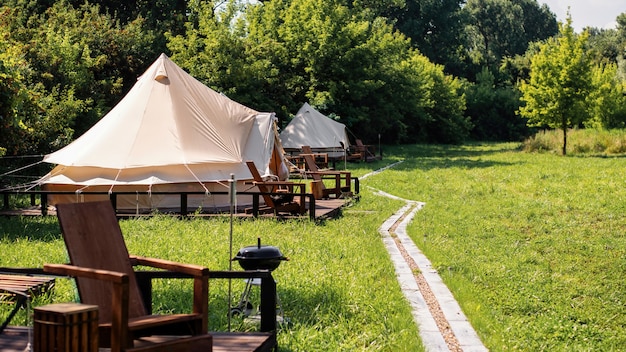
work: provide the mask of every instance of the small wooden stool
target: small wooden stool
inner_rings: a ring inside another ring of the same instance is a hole
[[[34,352],[98,352],[98,307],[94,305],[88,305],[76,303],[61,303],[42,306],[34,308],[34,333],[33,348]]]

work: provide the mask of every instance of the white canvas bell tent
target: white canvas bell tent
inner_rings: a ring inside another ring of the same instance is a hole
[[[305,102],[295,116],[284,129],[280,132],[280,138],[283,148],[287,151],[295,151],[300,150],[303,145],[309,146],[316,152],[328,153],[329,157],[339,158],[344,156],[345,150],[350,144],[345,125],[334,120],[326,116],[315,109]]]
[[[205,195],[189,196],[188,207],[225,207],[231,203],[228,195],[214,195],[210,192],[228,192],[231,173],[236,178],[238,191],[247,190],[243,182],[252,178],[244,161],[253,160],[263,175],[274,174],[279,170],[286,173],[280,147],[273,113],[260,113],[219,94],[195,79],[162,54],[147,70],[123,99],[94,126],[69,145],[44,157],[45,162],[58,164],[51,172],[39,180],[43,190],[51,191],[75,191],[76,195],[51,196],[49,204],[71,201],[84,201],[89,196],[91,200],[109,198],[106,194],[100,196],[88,195],[87,192],[128,192],[199,191]],[[180,195],[146,195],[118,196],[117,209],[136,209],[175,208],[180,205]]]

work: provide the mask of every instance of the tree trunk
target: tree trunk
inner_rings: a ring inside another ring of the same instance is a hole
[[[562,151],[562,155],[566,155],[567,139],[567,126],[563,126],[563,142]]]

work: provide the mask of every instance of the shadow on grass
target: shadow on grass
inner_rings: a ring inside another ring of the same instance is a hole
[[[10,216],[8,217],[0,217],[0,239],[13,242],[19,239],[29,239],[34,241],[49,242],[58,240],[62,238],[58,222],[56,217],[46,216],[25,217],[15,216]]]
[[[392,154],[404,159],[419,158],[474,158],[488,155],[514,151],[519,151],[520,147],[514,144],[504,144],[500,143],[494,144],[478,144],[452,145],[405,145],[390,147]]]
[[[381,161],[377,161],[370,163],[361,163],[357,166],[363,169],[372,171],[377,170],[399,160],[404,162],[394,167],[395,170],[403,170],[408,171],[416,169],[427,170],[435,169],[454,168],[470,169],[471,168],[488,168],[488,167],[513,165],[515,163],[509,162],[502,162],[487,160],[481,160],[481,157],[486,157],[490,155],[507,152],[515,152],[520,150],[519,146],[514,143],[506,144],[478,144],[454,145],[401,145],[388,147],[388,157]]]
[[[500,147],[496,148],[492,145],[465,145],[461,146],[451,145],[421,145],[399,146],[396,154],[404,158],[404,162],[393,168],[396,170],[401,170],[408,171],[416,169],[425,170],[455,168],[465,169],[482,168],[486,168],[500,166],[509,166],[516,163],[488,160],[482,159],[482,157],[507,152],[518,151],[519,149],[510,144],[508,147]]]
[[[394,167],[394,170],[401,171],[409,171],[417,169],[424,170],[455,168],[464,169],[471,169],[486,168],[500,166],[510,166],[516,164],[512,162],[500,162],[489,160],[478,160],[467,158],[448,158],[445,157],[441,158],[424,158],[416,159],[414,158],[406,161]]]

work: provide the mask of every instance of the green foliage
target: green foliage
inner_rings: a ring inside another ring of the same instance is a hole
[[[530,80],[521,82],[520,88],[524,105],[519,109],[519,113],[522,117],[527,119],[530,126],[560,128],[563,132],[563,154],[566,154],[567,136],[567,129],[578,126],[590,117],[590,113],[587,103],[587,97],[593,89],[591,78],[591,64],[583,49],[587,39],[587,32],[576,36],[571,25],[571,16],[565,24],[561,24],[560,31],[560,36],[541,45],[540,51],[531,58]]]
[[[173,53],[172,58],[195,77],[235,100],[259,110],[266,109],[273,112],[279,106],[278,116],[286,125],[288,117],[304,102],[308,102],[323,112],[331,113],[363,140],[376,140],[379,133],[386,142],[398,143],[420,141],[458,142],[466,138],[469,127],[462,115],[464,104],[457,81],[444,75],[442,67],[435,66],[417,51],[413,51],[407,38],[392,28],[384,18],[372,16],[370,12],[342,1],[328,1],[314,0],[287,2],[277,0],[265,2],[261,5],[242,7],[235,0],[218,9],[208,4],[199,8],[198,26],[188,25],[185,35],[169,36],[169,47]]]
[[[468,15],[471,19],[470,26],[473,42],[471,48],[476,50],[481,53],[481,58],[478,62],[486,63],[488,65],[492,65],[498,62],[505,56],[510,56],[524,52],[526,43],[523,39],[524,28],[523,23],[520,19],[524,17],[522,7],[510,1],[500,0],[469,0],[464,8]]]
[[[526,125],[524,120],[519,118],[515,113],[520,104],[520,94],[518,90],[509,84],[497,84],[495,80],[495,76],[485,67],[482,72],[477,76],[475,84],[470,83],[466,83],[465,92],[467,103],[466,115],[470,117],[474,127],[472,130],[471,135],[474,140],[491,141],[508,141],[521,140],[530,134],[529,128]]]
[[[87,3],[80,0],[4,0],[0,8],[0,147],[7,155],[42,154],[58,149],[88,129],[115,105],[152,61],[163,51],[203,83],[256,110],[276,112],[283,126],[304,101],[337,118],[362,140],[377,140],[379,134],[389,144],[423,142],[458,143],[466,139],[473,128],[473,137],[493,139],[516,139],[523,129],[510,118],[517,107],[513,85],[520,79],[530,79],[530,56],[536,49],[535,41],[545,39],[559,32],[554,14],[534,0],[409,0],[347,1],[343,0],[199,1],[94,0]],[[626,76],[622,48],[626,41],[625,16],[618,16],[618,29],[609,31],[591,30],[590,50],[584,53],[597,64],[617,64],[617,80],[610,78],[611,65],[592,74],[598,90],[590,93],[587,100],[593,120],[588,126],[623,127],[624,109],[618,94]],[[489,94],[487,85],[463,86],[450,73],[474,83],[485,66],[495,75],[495,93]],[[464,93],[470,98],[467,114]],[[585,116],[572,123],[580,127]],[[528,56],[520,56],[530,46]]]
[[[620,128],[626,127],[626,101],[624,84],[618,77],[617,65],[613,64],[604,64],[602,65],[594,66],[592,70],[592,82],[594,89],[588,97],[588,103],[592,108],[592,118],[585,122],[585,126],[605,129]]]
[[[64,1],[59,1],[42,13],[29,14],[25,9],[2,7],[3,14],[0,23],[0,33],[4,34],[6,48],[1,59],[8,74],[12,76],[9,103],[10,108],[1,108],[6,117],[2,122],[3,131],[0,144],[7,149],[9,155],[37,154],[50,152],[70,142],[76,132],[78,136],[89,128],[116,103],[123,89],[123,77],[137,77],[133,67],[133,60],[144,66],[142,45],[148,45],[152,37],[142,32],[140,21],[119,28],[111,17],[99,14],[97,7],[88,5],[74,8]]]
[[[464,116],[465,106],[465,98],[462,94],[462,85],[459,79],[451,77],[443,72],[443,68],[439,66],[427,65],[425,70],[432,81],[432,85],[429,91],[421,92],[426,96],[436,103],[432,107],[425,109],[430,119],[429,123],[421,127],[425,132],[425,138],[421,139],[416,139],[413,141],[423,141],[435,143],[461,143],[468,137],[472,124],[469,118]]]
[[[457,75],[463,71],[463,58],[458,54],[463,47],[465,37],[463,31],[463,27],[466,21],[461,10],[464,1],[458,0],[405,0],[403,5],[394,6],[378,9],[378,13],[382,16],[390,19],[398,30],[411,39],[413,46],[426,56],[434,63],[445,66],[446,72]]]
[[[545,5],[540,6],[538,2],[529,0],[517,0],[513,1],[499,0],[469,0],[463,10],[468,19],[467,24],[467,40],[466,49],[474,64],[481,66],[486,65],[492,67],[497,66],[503,58],[523,54],[527,49],[530,43],[548,38],[558,33],[556,18]]]

